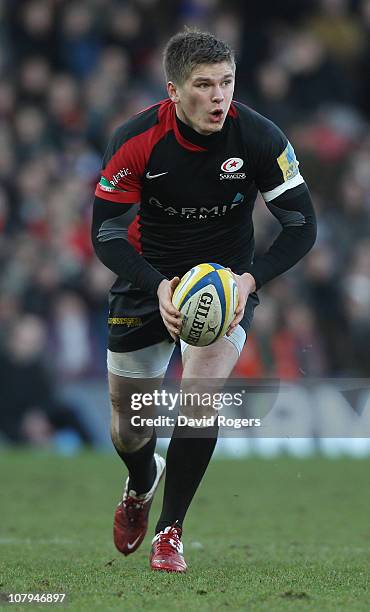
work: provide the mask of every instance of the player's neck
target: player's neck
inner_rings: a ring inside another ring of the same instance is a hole
[[[177,109],[175,106],[175,116],[178,127],[181,134],[185,139],[194,144],[207,148],[213,147],[216,143],[219,144],[220,140],[224,137],[225,133],[228,129],[229,122],[227,116],[221,131],[210,134],[202,134],[197,131],[190,125],[186,122],[186,118],[179,117],[177,113]]]

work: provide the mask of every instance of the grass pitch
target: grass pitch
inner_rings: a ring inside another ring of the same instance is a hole
[[[148,556],[153,527],[159,512],[163,483],[151,511],[151,528],[145,541],[136,553],[126,559],[114,550],[111,535],[113,511],[120,495],[123,471],[116,455],[86,454],[69,459],[43,453],[0,452],[1,475],[0,574],[1,608],[19,610],[50,608],[47,604],[7,605],[5,601],[5,593],[67,593],[62,609],[107,611],[114,610],[209,611],[213,610],[290,611],[368,611],[370,607],[370,460],[291,459],[213,460],[186,519],[184,537],[185,554],[190,570],[185,576],[149,571]]]

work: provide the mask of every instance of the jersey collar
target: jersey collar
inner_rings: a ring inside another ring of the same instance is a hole
[[[215,148],[222,142],[230,127],[230,119],[228,114],[226,118],[222,130],[214,134],[208,135],[202,135],[197,132],[178,118],[175,111],[175,107],[173,107],[174,119],[174,130],[176,138],[181,145],[188,149],[195,151],[206,151]]]

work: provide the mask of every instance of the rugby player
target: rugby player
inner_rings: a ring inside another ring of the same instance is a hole
[[[116,129],[108,145],[103,161],[101,178],[95,193],[92,238],[97,257],[118,276],[110,292],[108,357],[107,361],[112,414],[111,433],[114,447],[128,470],[128,477],[114,519],[114,542],[119,551],[127,556],[137,550],[147,531],[149,509],[156,489],[165,469],[165,460],[155,453],[156,433],[154,428],[144,428],[139,435],[130,425],[130,393],[144,379],[158,389],[181,329],[180,313],[172,306],[171,297],[180,277],[194,265],[205,262],[215,262],[231,269],[238,285],[239,301],[235,317],[226,335],[210,346],[194,347],[181,341],[184,380],[226,380],[241,354],[258,300],[256,291],[266,283],[290,268],[304,256],[314,243],[316,235],[315,216],[308,189],[300,172],[292,145],[277,126],[247,106],[234,100],[235,58],[229,46],[209,33],[187,30],[170,38],[164,53],[168,98],[138,113]],[[163,504],[152,545],[150,560],[151,569],[180,572],[187,570],[181,539],[184,517],[209,463],[217,440],[217,427],[215,423],[196,436],[195,428],[175,426],[168,450]],[[252,211],[259,190],[268,208],[281,224],[281,231],[266,253],[254,259]]]

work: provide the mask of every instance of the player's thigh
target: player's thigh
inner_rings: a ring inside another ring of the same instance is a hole
[[[182,341],[181,342],[183,366],[183,379],[191,379],[204,378],[226,380],[230,375],[239,358],[247,337],[247,334],[251,326],[255,307],[260,303],[256,293],[252,293],[248,298],[245,309],[243,318],[230,336],[225,336],[219,339],[211,345],[203,347],[196,347],[189,345]]]
[[[213,378],[225,379],[229,376],[239,357],[239,353],[235,346],[227,338],[223,337],[210,345],[202,347],[196,347],[188,345],[183,349],[183,379]]]
[[[125,414],[130,412],[130,396],[134,393],[142,393],[145,386],[148,390],[158,384],[154,379],[160,379],[166,370],[173,351],[174,344],[163,323],[158,307],[158,300],[150,297],[127,281],[121,279],[114,293],[110,294],[108,326],[109,330],[108,341],[107,366],[111,404],[113,413]]]
[[[181,385],[183,399],[179,412],[189,418],[206,418],[215,417],[217,413],[213,408],[213,403],[208,398],[222,391],[226,381],[238,359],[238,352],[233,344],[224,337],[208,346],[202,347],[187,346],[183,352],[183,375]]]
[[[112,414],[128,415],[132,413],[132,405],[133,397],[138,398],[145,393],[151,393],[160,386],[161,381],[167,369],[175,345],[165,340],[164,341],[142,348],[133,351],[125,352],[115,352],[108,349],[107,358],[108,377]]]
[[[209,346],[203,347],[194,347],[182,342],[183,377],[181,385],[186,397],[205,397],[220,393],[224,388],[225,384],[238,360],[243,349],[253,317],[254,309],[259,302],[256,294],[253,294],[248,298],[243,318],[239,325],[235,328],[230,336],[224,336]],[[215,410],[201,403],[196,406],[192,399],[191,405],[186,401],[180,411],[187,416],[196,417],[200,415],[206,417],[215,416]]]

